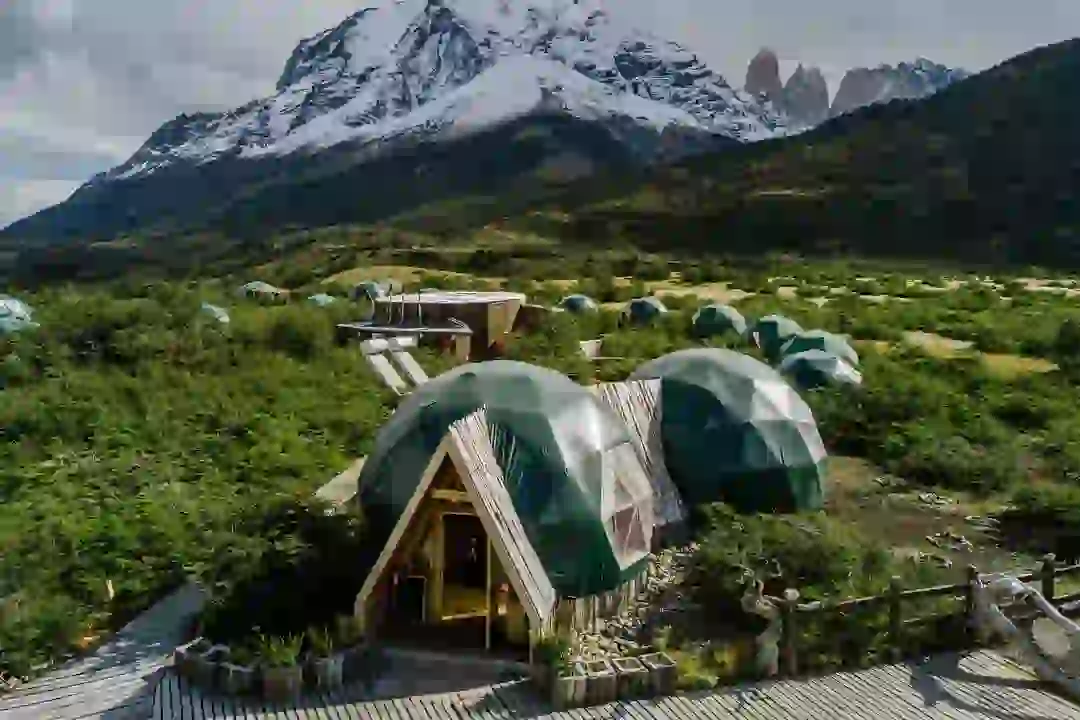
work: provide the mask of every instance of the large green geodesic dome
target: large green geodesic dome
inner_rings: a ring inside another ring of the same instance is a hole
[[[857,353],[845,338],[823,330],[800,331],[786,341],[780,348],[779,355],[781,359],[787,356],[809,350],[819,350],[833,355],[846,361],[856,367],[860,361]]]
[[[587,390],[560,373],[524,363],[502,360],[460,366],[422,385],[406,398],[377,435],[376,444],[360,475],[358,496],[375,542],[385,542],[419,484],[427,466],[453,423],[481,409],[491,429],[493,450],[510,497],[525,532],[557,594],[578,598],[612,590],[637,572],[648,555],[653,526],[653,490],[630,440],[629,432],[614,412]]]
[[[830,386],[845,385],[858,386],[862,381],[862,375],[855,367],[845,360],[823,350],[812,349],[796,353],[785,355],[778,368],[781,374],[789,378],[798,388],[806,390]]]
[[[661,428],[665,462],[686,503],[699,504],[722,501],[742,512],[786,512],[821,508],[823,502],[824,468],[826,452],[810,408],[776,371],[752,357],[726,349],[702,348],[674,352],[640,366],[631,376],[631,380],[658,378],[661,382]]]
[[[697,337],[707,337],[733,333],[745,336],[747,329],[747,323],[743,315],[734,308],[721,304],[710,304],[699,308],[692,318],[692,330]]]
[[[762,317],[750,324],[747,331],[748,336],[770,361],[778,359],[782,346],[791,338],[802,331],[802,327],[795,321],[781,315],[774,314]]]

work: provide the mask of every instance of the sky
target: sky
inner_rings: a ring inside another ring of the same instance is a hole
[[[335,25],[359,7],[393,0],[141,0],[0,0],[0,227],[66,197],[90,176],[125,161],[157,126],[181,113],[232,108],[270,92],[296,40]],[[735,85],[742,86],[747,62],[763,45],[773,48],[781,58],[782,71],[789,74],[798,62],[821,67],[833,91],[847,68],[923,57],[976,72],[1036,46],[1080,36],[1080,0],[916,0],[608,0],[611,6],[655,33],[686,45]]]

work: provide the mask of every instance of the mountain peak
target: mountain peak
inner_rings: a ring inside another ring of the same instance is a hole
[[[776,52],[768,48],[762,48],[751,60],[747,70],[745,86],[746,92],[756,96],[763,96],[774,102],[778,102],[781,98],[783,86],[780,77],[779,59]]]
[[[108,172],[94,183],[136,178],[174,165],[211,163],[226,158],[249,159],[286,156],[294,152],[316,153],[346,142],[365,152],[382,152],[399,142],[434,141],[443,136],[478,131],[518,116],[522,99],[540,93],[548,100],[528,106],[536,113],[555,106],[571,114],[584,113],[592,123],[614,118],[658,132],[669,125],[744,141],[768,137],[784,131],[783,119],[767,104],[736,90],[685,47],[636,27],[602,0],[397,0],[388,4],[371,0],[337,25],[298,42],[285,64],[273,95],[228,112],[167,124],[125,164]],[[495,77],[509,81],[501,95],[484,94],[484,112],[462,110],[476,106],[477,98],[464,88],[482,77],[489,91]],[[508,63],[507,67],[490,76],[493,67]],[[514,72],[522,73],[515,83],[507,79]],[[529,62],[519,58],[532,58],[557,64]]]
[[[811,126],[816,125],[828,118],[830,104],[827,83],[821,71],[817,67],[806,68],[801,62],[783,87],[783,108],[794,123],[800,126]]]

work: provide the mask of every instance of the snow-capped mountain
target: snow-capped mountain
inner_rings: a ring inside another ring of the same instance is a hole
[[[595,123],[622,117],[657,131],[673,126],[745,140],[769,137],[783,130],[781,118],[746,94],[735,89],[683,47],[626,24],[599,0],[398,0],[392,4],[359,10],[334,28],[300,42],[285,65],[274,94],[227,113],[178,117],[158,130],[128,162],[99,178],[97,182],[141,177],[178,163],[203,163],[226,157],[253,159],[314,152],[346,143],[359,144],[384,143],[407,135],[435,139],[473,133],[534,112],[563,112]]]

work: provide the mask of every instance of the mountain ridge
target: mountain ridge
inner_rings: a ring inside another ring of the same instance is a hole
[[[1080,38],[1029,50],[926,98],[870,105],[831,120],[808,132],[733,149],[722,156],[707,153],[650,171],[626,184],[612,177],[606,187],[593,181],[530,213],[551,237],[573,242],[601,233],[645,249],[676,248],[692,253],[752,253],[764,247],[779,252],[930,259],[1002,265],[1080,269],[1080,133],[1080,106],[1063,89],[1080,84]]]
[[[275,93],[221,113],[184,114],[161,125],[127,161],[90,179],[66,201],[0,230],[0,236],[46,241],[103,239],[144,229],[205,222],[222,204],[282,181],[285,169],[306,176],[319,162],[335,166],[410,151],[415,145],[489,130],[529,114],[567,113],[604,126],[612,137],[628,142],[627,154],[646,164],[731,140],[754,140],[785,132],[781,117],[731,85],[683,46],[628,26],[596,0],[557,0],[497,5],[490,0],[399,0],[391,5],[361,9],[336,26],[300,41],[284,64]],[[206,212],[191,198],[206,198]],[[576,143],[579,156],[589,149]]]

